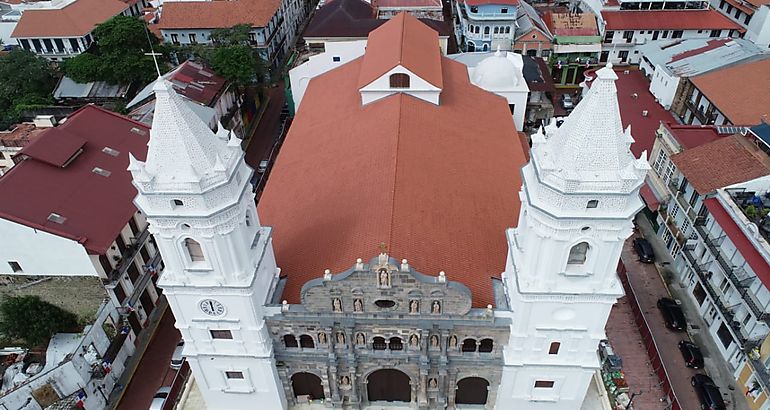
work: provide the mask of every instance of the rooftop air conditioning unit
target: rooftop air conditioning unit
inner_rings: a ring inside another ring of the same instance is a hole
[[[649,116],[648,115],[648,110],[643,110],[642,112],[642,116],[645,117]]]
[[[38,128],[49,128],[57,126],[57,121],[53,115],[37,115],[33,120],[34,125]]]

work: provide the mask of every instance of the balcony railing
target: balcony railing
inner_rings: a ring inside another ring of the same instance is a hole
[[[118,280],[128,269],[133,262],[137,254],[144,245],[149,237],[149,224],[131,244],[127,245],[125,251],[121,256],[121,259],[117,267],[110,272],[107,279],[106,278],[107,283],[112,283]]]
[[[762,361],[749,357],[752,355],[748,355],[751,366],[753,368],[756,378],[759,382],[764,392],[770,392],[770,373],[765,365]]]
[[[158,271],[161,263],[161,256],[160,252],[156,250],[156,253],[147,264],[143,266],[143,273],[134,286],[134,291],[128,301],[128,306],[135,306],[140,297],[154,273]]]
[[[761,306],[749,288],[750,285],[756,278],[752,276],[739,277],[736,272],[738,268],[732,265],[723,255],[720,245],[716,241],[703,226],[696,224],[695,228],[703,239],[707,247],[715,257],[716,261],[737,290],[746,304],[757,319],[764,322],[765,324],[770,325],[770,316]]]

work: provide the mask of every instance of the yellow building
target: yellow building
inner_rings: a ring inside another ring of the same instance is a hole
[[[768,392],[770,389],[770,371],[768,371],[768,365],[770,362],[770,338],[766,338],[761,345],[753,350],[747,355],[747,359],[737,372],[737,382],[745,396],[747,402],[752,410],[766,410],[770,409],[770,400],[768,400]]]

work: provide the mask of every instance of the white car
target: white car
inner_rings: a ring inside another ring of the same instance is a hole
[[[267,160],[261,160],[258,167],[258,173],[260,174],[264,173],[267,169],[269,164],[269,161]]]
[[[163,410],[164,405],[170,393],[171,389],[170,387],[161,387],[156,393],[153,397],[151,404],[148,410]]]
[[[184,362],[183,351],[184,345],[184,341],[180,340],[177,345],[172,355],[170,367],[174,370],[179,370]]]

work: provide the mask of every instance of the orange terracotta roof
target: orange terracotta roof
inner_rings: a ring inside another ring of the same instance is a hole
[[[628,11],[602,11],[601,14],[605,21],[607,30],[656,30],[713,30],[717,29],[735,30],[741,32],[746,31],[741,26],[712,8],[707,10],[682,10]]]
[[[746,2],[753,5],[757,7],[770,4],[770,0],[746,0]]]
[[[733,135],[672,155],[671,160],[693,186],[699,194],[704,195],[720,188],[758,178],[770,174],[770,158],[745,137],[738,135]]]
[[[276,12],[280,4],[280,0],[233,0],[229,1],[176,1],[164,3],[159,24],[160,29],[227,28],[240,24],[247,24],[253,27],[265,27]]]
[[[61,37],[84,36],[92,31],[98,25],[121,13],[130,6],[120,0],[78,0],[60,9],[38,10],[34,9],[26,10],[10,36],[14,38],[35,37]]]
[[[727,0],[726,2],[736,8],[749,15],[753,15],[754,11],[752,7],[742,4],[741,0]]]
[[[444,86],[439,106],[400,92],[363,106],[357,81],[365,59],[360,58],[311,80],[259,202],[259,212],[262,223],[273,227],[273,244],[277,262],[288,279],[281,299],[299,304],[301,287],[309,280],[323,276],[324,269],[340,272],[351,267],[359,257],[367,260],[379,253],[378,244],[385,243],[391,257],[408,259],[414,269],[431,276],[445,270],[449,280],[460,281],[471,289],[475,308],[495,304],[491,277],[498,277],[505,268],[507,249],[504,230],[516,225],[520,207],[518,195],[521,186],[520,169],[526,162],[524,151],[505,100],[470,84],[466,66],[446,58],[440,59]],[[370,42],[366,53],[378,52],[379,43]]]
[[[406,12],[402,12],[388,22],[370,33],[367,44],[367,51],[363,58],[358,85],[363,88],[395,67],[400,65],[436,87],[441,88],[443,83],[442,77],[441,56],[437,32]]]
[[[770,115],[770,57],[762,60],[744,63],[717,70],[691,78],[692,82],[719,110],[723,114],[734,124],[758,124],[763,117]]]

